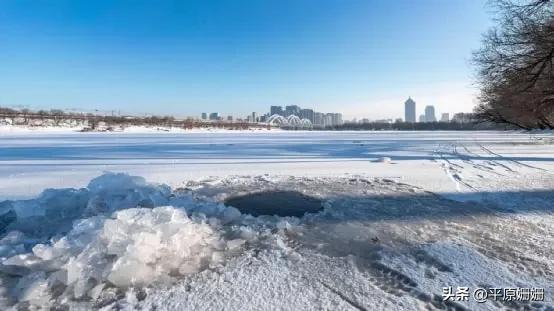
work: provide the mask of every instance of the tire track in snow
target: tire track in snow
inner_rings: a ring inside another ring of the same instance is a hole
[[[475,145],[486,153],[486,155],[479,154],[470,150],[466,144],[461,144],[453,143],[449,145],[443,145],[439,144],[437,148],[433,151],[438,157],[443,168],[447,176],[455,183],[457,191],[462,191],[462,186],[473,191],[478,191],[478,189],[464,177],[463,172],[473,175],[471,173],[479,178],[486,179],[486,177],[478,173],[463,165],[457,164],[454,161],[460,161],[465,164],[469,165],[474,169],[491,174],[504,177],[512,177],[519,176],[520,172],[498,160],[506,160],[520,166],[526,166],[543,171],[542,169],[526,165],[517,161],[506,158],[499,154],[495,153],[481,144],[476,142]],[[508,175],[500,173],[493,167],[502,168],[508,173]],[[488,159],[491,155],[494,159],[492,160]],[[471,157],[475,157],[477,161],[472,160]],[[481,160],[485,164],[479,163]]]
[[[503,168],[509,172],[515,174],[519,173],[513,169],[509,166],[500,162],[497,160],[487,160],[488,163],[495,166],[499,166]],[[502,157],[498,155],[490,152],[488,149],[481,145],[482,144],[477,143],[477,144],[483,151],[487,152],[487,154],[491,155],[498,159],[499,159]]]
[[[548,170],[538,167],[526,164],[519,161],[504,157],[503,155],[496,153],[487,148],[481,144],[478,144],[478,145],[481,149],[489,154],[501,159],[511,162],[519,166],[527,167],[530,168],[546,172],[548,172]]]
[[[494,170],[494,168],[489,167],[489,166],[477,163],[469,158],[469,157],[461,153],[457,152],[457,153],[463,161],[471,165],[475,168],[480,170],[484,172],[491,173],[500,176],[506,176]],[[469,148],[464,144],[463,143],[462,147],[468,155],[479,158],[482,158],[482,156],[469,150]],[[477,175],[480,176],[482,175]]]

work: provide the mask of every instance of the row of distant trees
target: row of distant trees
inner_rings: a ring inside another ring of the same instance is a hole
[[[121,125],[125,126],[136,125],[163,126],[170,126],[175,123],[175,118],[171,116],[153,116],[139,117],[123,116],[101,115],[89,113],[67,112],[58,109],[33,111],[29,109],[16,109],[4,107],[0,107],[0,119],[11,120],[13,124],[30,125],[35,121],[50,121],[57,126],[62,124],[67,121],[77,120],[78,121],[86,121],[92,129],[98,126],[101,122],[108,125]]]
[[[509,124],[525,129],[554,129],[554,0],[495,0],[497,26],[484,35],[482,48],[474,53],[473,59],[478,69],[478,77],[481,90],[480,103],[475,110],[477,117],[481,120]]]
[[[514,127],[510,125],[505,125],[489,122],[472,122],[463,123],[459,122],[422,122],[418,123],[404,122],[387,123],[381,122],[359,123],[346,123],[342,125],[328,127],[325,129],[334,130],[401,130],[399,131],[408,130],[483,130],[499,130],[514,129]]]
[[[0,124],[7,122],[14,125],[41,126],[46,126],[51,125],[58,126],[66,124],[87,126],[83,130],[112,130],[118,127],[139,126],[162,127],[176,127],[188,129],[199,127],[213,127],[231,129],[247,129],[253,127],[261,127],[245,122],[208,122],[197,120],[190,118],[178,120],[171,116],[143,116],[145,117],[131,116],[101,115],[89,113],[67,112],[59,109],[33,111],[28,109],[21,109],[21,110],[4,107],[0,107]]]

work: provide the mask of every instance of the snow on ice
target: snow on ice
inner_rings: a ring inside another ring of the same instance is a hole
[[[416,310],[425,309],[494,310],[503,308],[549,310],[554,303],[552,295],[545,294],[545,301],[533,304],[521,302],[443,302],[441,294],[443,286],[539,287],[554,293],[554,214],[552,208],[554,186],[552,148],[547,135],[538,137],[526,134],[476,133],[470,138],[458,133],[373,133],[278,133],[266,134],[196,134],[183,138],[169,135],[143,136],[91,135],[85,140],[80,136],[11,136],[1,142],[0,157],[4,195],[25,183],[27,177],[45,184],[56,184],[55,176],[65,176],[58,183],[72,187],[45,190],[37,196],[31,186],[26,194],[0,203],[0,309],[47,309],[54,306],[81,309],[231,310],[290,309]],[[251,216],[223,203],[230,198],[252,194],[262,195],[277,191],[316,198],[324,204],[322,210],[299,217]],[[105,173],[78,187],[84,178],[110,168],[131,173],[147,163],[153,181],[169,180],[170,186],[123,173]],[[194,174],[175,178],[192,167],[200,167]],[[78,178],[68,172],[77,166],[85,172],[76,171]]]
[[[547,211],[548,203],[522,214],[506,213],[489,205],[455,202],[430,194],[419,188],[385,179],[369,179],[359,176],[344,178],[321,178],[257,176],[188,182],[184,188],[172,191],[167,186],[147,183],[143,178],[109,173],[94,179],[85,189],[46,190],[38,199],[7,202],[18,215],[4,229],[1,245],[1,307],[42,307],[66,305],[72,308],[256,309],[279,305],[289,308],[399,308],[411,309],[441,307],[440,289],[446,284],[513,286],[539,286],[552,289],[553,215]],[[296,191],[319,198],[325,202],[323,211],[298,218],[267,215],[254,216],[241,214],[237,209],[218,203],[226,199],[253,190],[262,193],[276,188],[283,191]],[[68,213],[68,207],[60,202],[71,202],[79,212]],[[28,206],[33,206],[39,211],[30,214]],[[251,296],[250,305],[243,304]]]

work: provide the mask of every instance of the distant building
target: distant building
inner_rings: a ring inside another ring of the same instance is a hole
[[[342,115],[341,113],[332,113],[332,126],[342,125],[343,124]]]
[[[233,116],[229,115],[228,117],[227,115],[227,121],[233,121]]]
[[[314,114],[314,110],[312,109],[302,109],[301,108],[299,117],[302,119],[307,119],[311,121],[313,125],[315,123]]]
[[[425,114],[424,116],[423,114],[419,116],[419,118],[418,122],[422,123],[426,122],[426,119]]]
[[[331,113],[326,113],[324,119],[324,126],[326,127],[335,125],[333,123],[333,114]]]
[[[319,112],[315,112],[314,115],[314,120],[313,124],[319,126],[323,126],[324,124],[324,114]]]
[[[270,115],[279,115],[283,116],[285,115],[282,107],[280,106],[271,106],[270,109]]]
[[[203,112],[201,115],[201,119],[203,120],[207,120],[208,119],[207,114],[208,113]]]
[[[416,104],[409,96],[408,100],[405,101],[405,121],[415,123],[416,121]]]
[[[434,106],[430,105],[429,105],[425,107],[425,122],[434,122],[438,121],[436,119]]]
[[[387,123],[389,124],[393,122],[393,120],[391,119],[379,119],[374,121],[376,122],[374,123]]]
[[[450,121],[449,114],[450,113],[442,113],[441,117],[440,122],[448,122]]]
[[[210,112],[209,119],[210,120],[214,121],[219,120],[219,113],[215,112],[211,113]]]
[[[300,114],[300,107],[296,105],[285,106],[285,117],[287,117],[291,115],[294,115],[299,116]]]
[[[269,119],[273,115],[279,115],[287,118],[291,116],[295,116],[301,119],[306,119],[310,121],[313,126],[319,127],[341,125],[344,123],[341,113],[325,113],[317,112],[312,109],[303,109],[296,105],[290,105],[285,107],[284,111],[281,106],[270,106],[270,113],[264,118],[258,118],[258,122],[264,122]]]
[[[366,118],[364,118],[360,120],[360,123],[365,124],[369,124],[370,122],[370,120]]]
[[[252,118],[252,122],[258,122],[258,116],[256,112],[252,112],[251,116]]]
[[[402,123],[403,121],[403,119],[401,118],[397,118],[396,120],[395,118],[395,123]]]

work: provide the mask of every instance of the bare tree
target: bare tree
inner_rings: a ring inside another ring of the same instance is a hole
[[[525,129],[538,128],[554,128],[554,73],[553,69],[554,51],[554,0],[496,0],[495,5],[497,12],[497,26],[484,35],[482,48],[474,53],[474,62],[479,68],[478,75],[481,88],[480,104],[474,109],[478,117],[482,120],[511,124]]]

